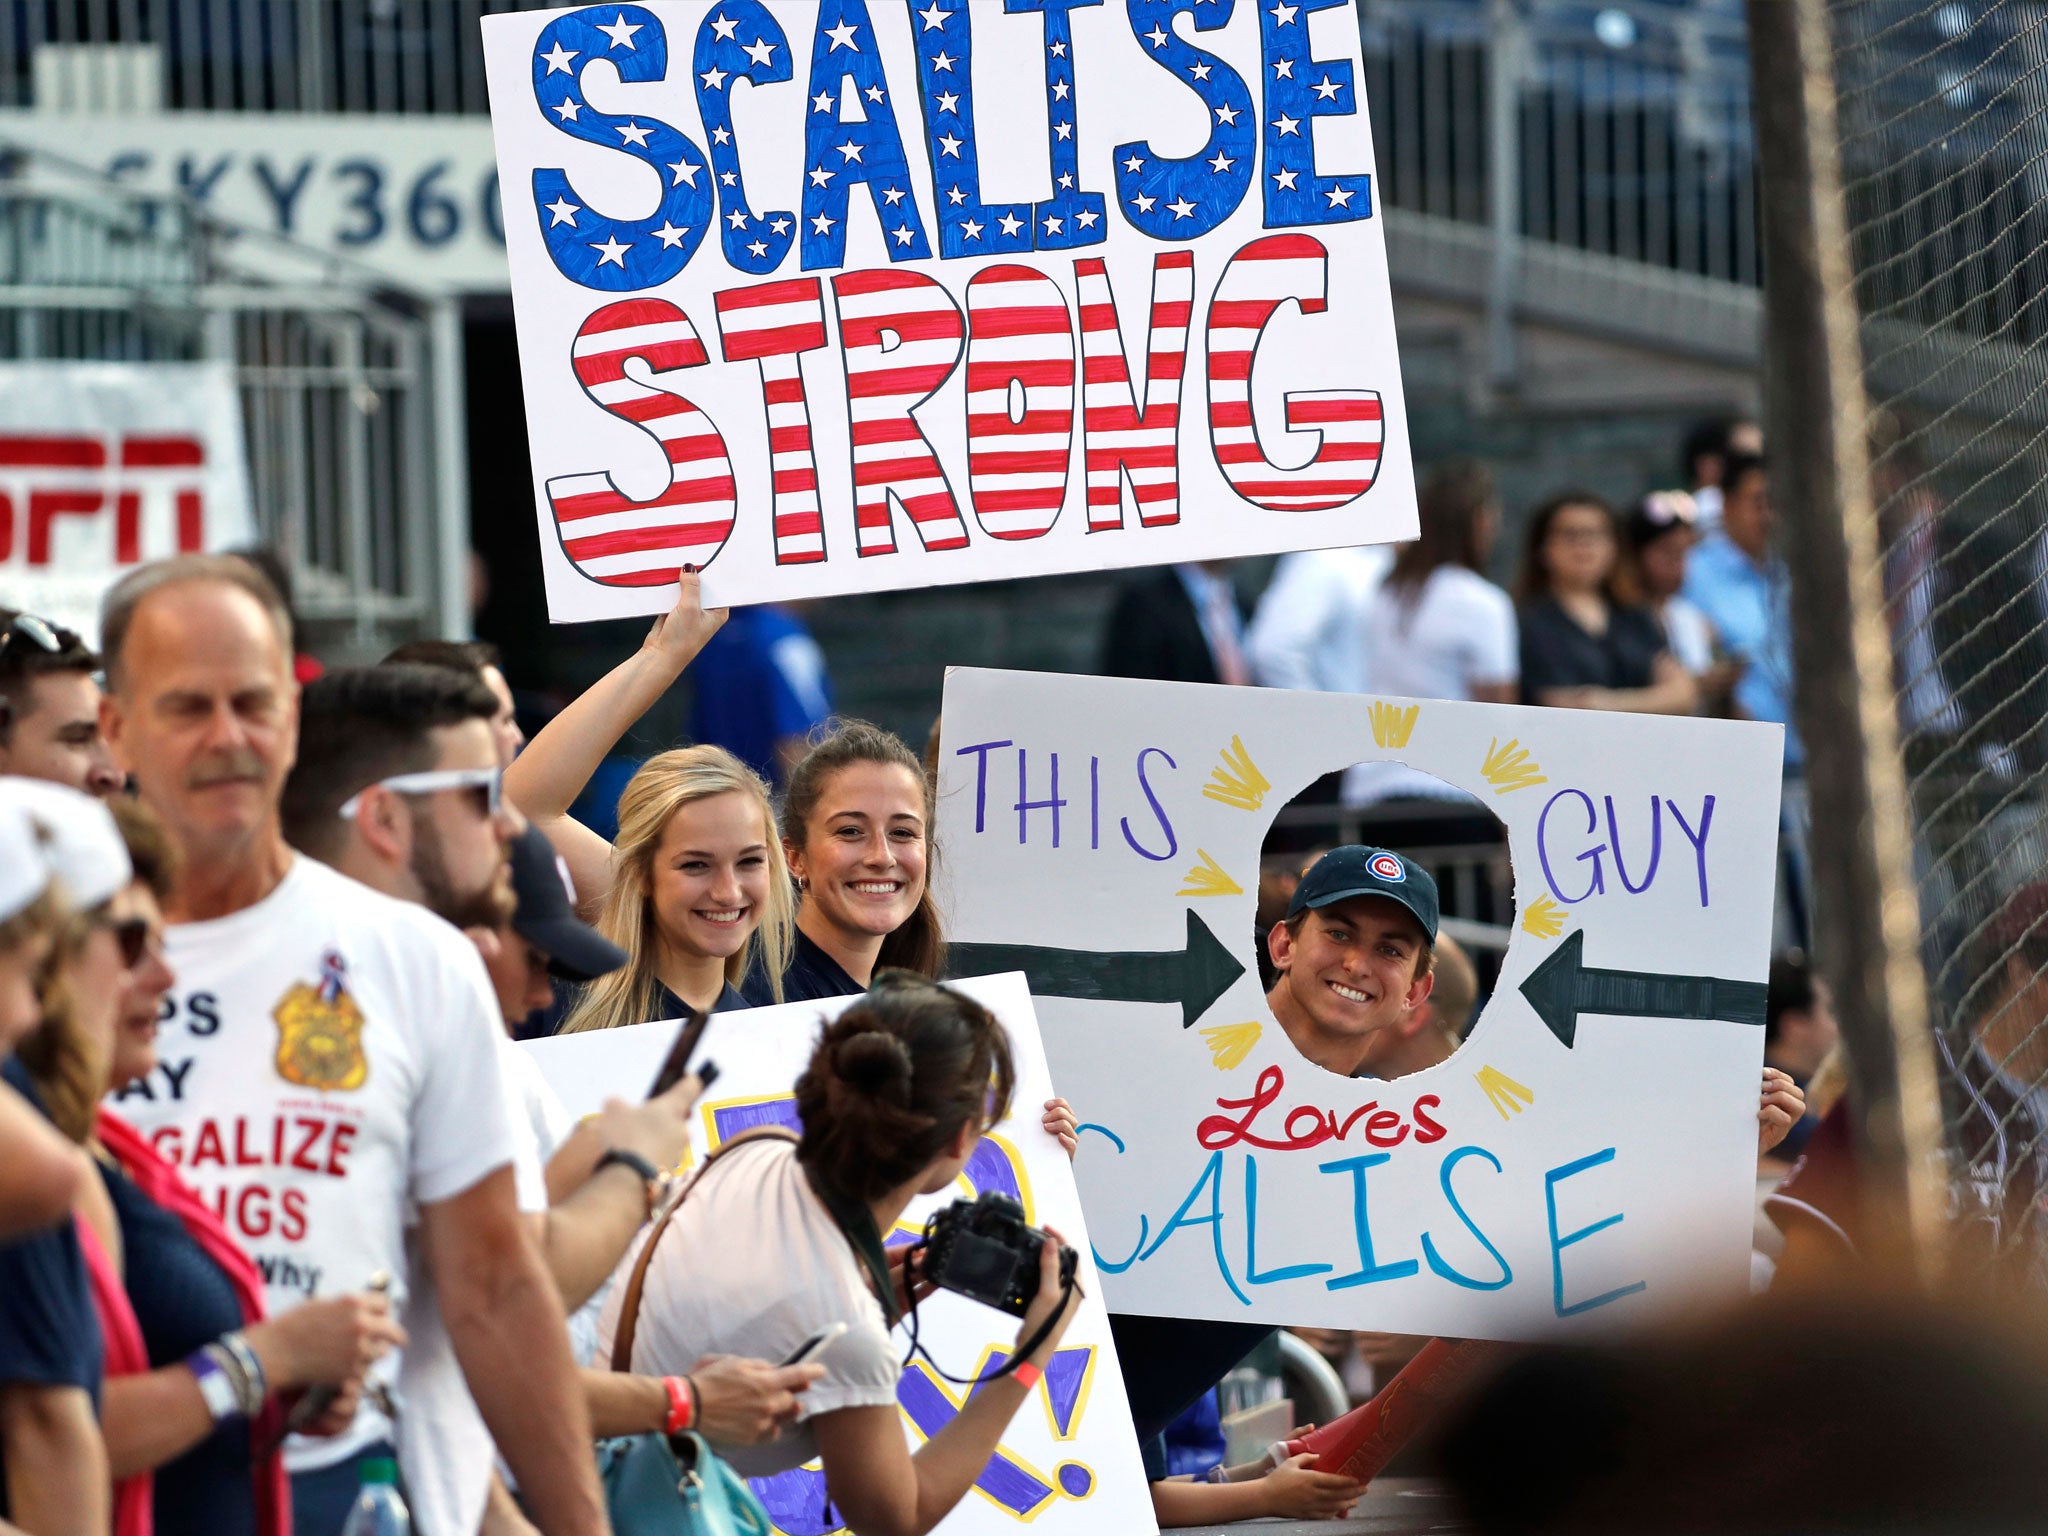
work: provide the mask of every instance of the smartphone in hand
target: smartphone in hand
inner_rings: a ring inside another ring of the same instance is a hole
[[[692,1010],[681,1025],[647,1095],[651,1099],[669,1091],[688,1073],[691,1061],[711,1017],[709,1013]]]
[[[839,1338],[848,1332],[848,1324],[843,1321],[838,1321],[809,1337],[786,1358],[779,1363],[781,1369],[810,1362],[822,1354]]]

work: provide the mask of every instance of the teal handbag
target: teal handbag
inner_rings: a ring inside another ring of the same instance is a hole
[[[697,1433],[687,1431],[676,1435],[653,1433],[600,1441],[595,1449],[614,1536],[776,1536],[770,1516],[749,1486]],[[629,1278],[615,1334],[611,1363],[613,1371],[630,1372],[638,1314],[648,1268],[663,1234],[689,1188],[666,1208],[644,1243]],[[706,1167],[733,1146],[756,1140],[794,1139],[778,1128],[764,1127],[733,1139],[706,1159]]]
[[[686,1432],[672,1437],[656,1433],[601,1441],[597,1447],[597,1458],[614,1536],[775,1536],[769,1515],[746,1482],[695,1433]]]

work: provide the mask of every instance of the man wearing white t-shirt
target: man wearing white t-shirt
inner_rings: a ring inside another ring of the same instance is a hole
[[[555,962],[585,981],[626,963],[626,955],[578,920],[552,845],[528,824],[506,846],[505,821],[489,804],[503,743],[493,739],[494,694],[478,676],[441,665],[388,662],[377,667],[336,669],[306,686],[301,698],[301,745],[281,800],[284,833],[292,846],[386,895],[421,904],[496,950],[527,942],[510,922],[549,946]],[[528,1055],[500,1031],[497,1038],[513,1135],[520,1209],[534,1226],[563,1306],[577,1308],[611,1275],[660,1193],[660,1170],[676,1165],[686,1150],[696,1078],[643,1105],[613,1101],[569,1153],[555,1154],[575,1129]],[[764,1362],[732,1359],[700,1363],[685,1383],[598,1370],[580,1373],[585,1402],[601,1434],[643,1433],[697,1426],[725,1441],[761,1438],[797,1412],[792,1390],[809,1380],[808,1367],[780,1373]],[[476,1408],[452,1372],[441,1371],[421,1390],[408,1390],[400,1443],[441,1464],[488,1465],[491,1442]],[[412,1336],[402,1387],[448,1345],[446,1335],[416,1293],[406,1321]],[[417,812],[406,804],[427,777],[442,783],[465,775],[480,797],[471,804]],[[526,1528],[515,1506],[494,1486],[487,1532],[507,1536]],[[574,1189],[551,1207],[549,1182]],[[495,972],[491,979],[502,1018],[505,1004]]]
[[[163,1025],[162,1065],[121,1108],[218,1208],[264,1272],[273,1311],[391,1274],[407,1294],[433,1294],[470,1390],[523,1485],[535,1522],[552,1536],[605,1532],[607,1522],[554,1290],[519,1215],[491,992],[473,947],[450,925],[292,852],[280,832],[279,798],[299,742],[289,619],[268,582],[234,557],[187,556],[137,570],[110,591],[101,623],[110,683],[105,720],[115,753],[176,841],[181,859],[166,952],[180,980]],[[419,1349],[420,1308],[407,1306],[417,1336],[403,1369],[398,1432],[409,1500],[422,1536],[473,1536],[489,1469],[452,1464],[407,1442],[412,1401],[429,1427],[456,1368]],[[393,1437],[390,1423],[369,1406],[340,1438],[290,1444],[298,1536],[330,1536],[346,1510],[350,1463]],[[481,796],[468,764],[422,765],[460,776],[371,796],[368,809],[462,861],[467,840],[451,836]],[[489,743],[475,768],[496,769]]]

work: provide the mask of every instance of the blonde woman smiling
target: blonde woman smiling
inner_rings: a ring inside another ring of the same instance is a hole
[[[720,747],[698,746],[663,752],[640,767],[619,799],[619,839],[612,845],[568,815],[568,807],[617,741],[671,685],[724,620],[725,610],[703,611],[697,573],[685,571],[674,610],[657,622],[640,650],[587,691],[536,736],[506,771],[505,793],[546,833],[569,867],[583,915],[628,953],[630,963],[565,1002],[564,1031],[603,1028],[681,1016],[690,1008],[717,1010],[746,1007],[737,985],[750,971],[779,978],[788,963],[792,929],[791,886],[766,787],[756,774]]]

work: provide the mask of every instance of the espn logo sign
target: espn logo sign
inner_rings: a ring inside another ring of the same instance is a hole
[[[131,435],[0,433],[0,560],[44,568],[52,564],[60,530],[70,519],[110,527],[111,543],[95,553],[122,567],[173,553],[197,552],[205,548],[206,449],[202,438],[193,434]]]

